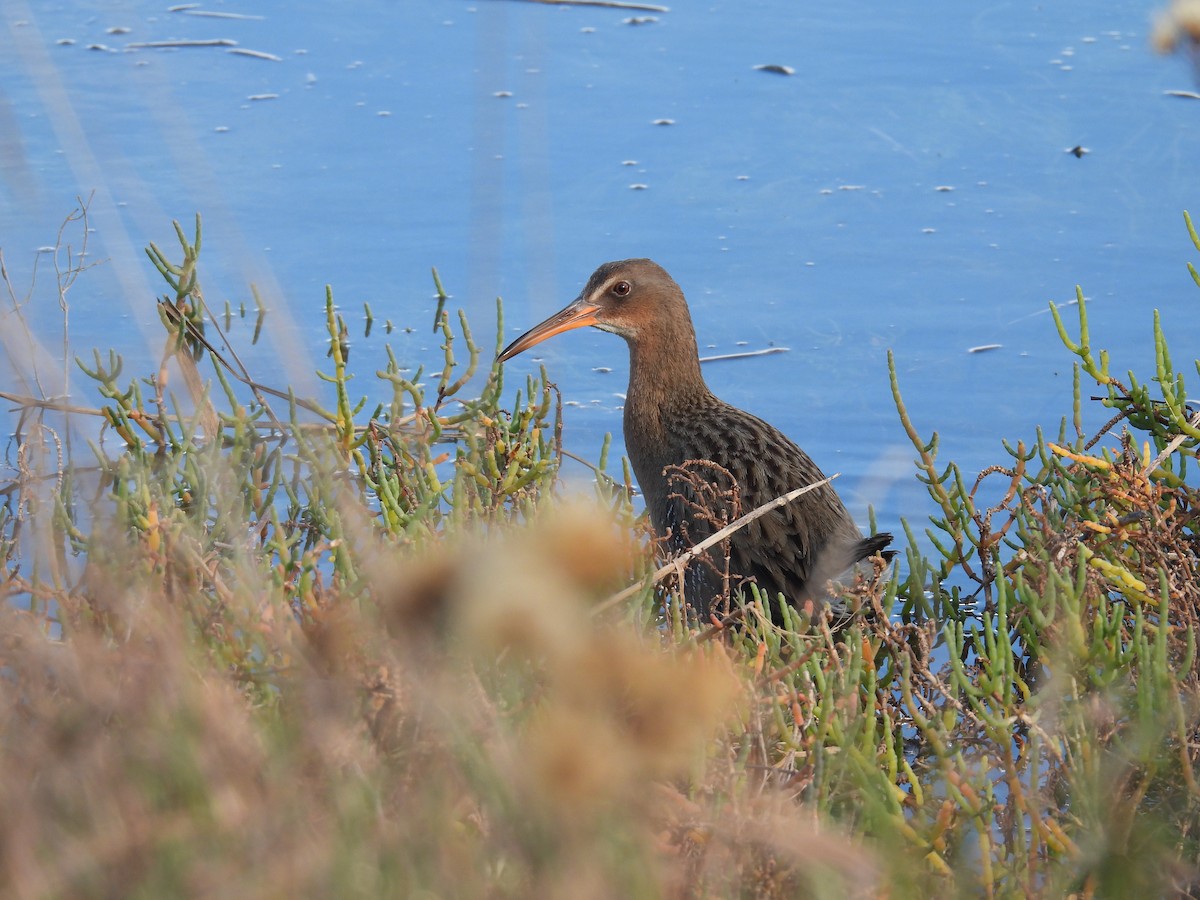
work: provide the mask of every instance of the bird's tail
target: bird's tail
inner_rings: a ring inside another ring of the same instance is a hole
[[[852,547],[853,561],[857,562],[879,554],[885,561],[889,561],[895,557],[898,551],[885,549],[893,540],[893,534],[884,532],[875,534],[861,540]]]

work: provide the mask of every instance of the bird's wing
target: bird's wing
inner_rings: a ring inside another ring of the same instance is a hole
[[[833,488],[827,484],[755,520],[733,537],[731,544],[731,569],[736,573],[755,577],[761,587],[773,594],[780,591],[795,601],[813,576],[823,579],[834,576],[854,562],[849,548],[863,539]],[[748,512],[796,488],[823,480],[824,474],[797,445],[772,426],[747,413],[725,405],[705,419],[709,427],[692,427],[676,438],[693,458],[711,461],[726,470],[737,482],[742,512]]]

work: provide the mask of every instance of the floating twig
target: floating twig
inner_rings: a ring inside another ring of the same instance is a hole
[[[618,0],[529,0],[527,1],[549,5],[581,6],[636,10],[665,13],[670,11],[668,7],[656,5],[625,2]]]
[[[125,45],[126,49],[150,49],[173,48],[216,47],[236,47],[238,42],[231,39],[200,39],[198,40],[179,40],[132,42]]]
[[[188,8],[173,8],[173,11],[181,12],[187,15],[202,17],[237,20],[263,21],[267,17],[259,15],[205,10],[196,9],[189,6]]]
[[[228,53],[233,54],[271,61],[282,62],[282,57],[266,52],[243,48],[235,48],[227,51]]]
[[[699,358],[701,363],[718,361],[722,361],[763,356],[786,352],[790,352],[790,348],[784,347],[769,347],[757,350],[737,352],[728,354],[717,355]]]

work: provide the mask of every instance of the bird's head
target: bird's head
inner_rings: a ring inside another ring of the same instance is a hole
[[[585,326],[591,326],[620,335],[633,345],[655,333],[664,335],[677,330],[692,336],[691,320],[681,289],[663,268],[649,259],[630,259],[605,263],[594,272],[581,293],[571,304],[519,337],[501,352],[498,359],[503,362],[556,334]]]

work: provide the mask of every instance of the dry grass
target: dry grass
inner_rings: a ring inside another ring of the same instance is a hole
[[[47,640],[42,619],[5,606],[3,629],[4,826],[0,826],[0,878],[14,896],[94,895],[125,885],[139,893],[363,896],[434,890],[466,895],[603,896],[685,894],[706,885],[719,892],[751,890],[790,896],[807,883],[874,885],[869,855],[761,782],[751,791],[724,735],[753,704],[752,675],[720,642],[682,648],[619,624],[597,625],[588,612],[606,573],[627,563],[628,542],[591,516],[574,514],[487,546],[471,541],[372,578],[377,601],[362,611],[333,599],[306,627],[294,618],[275,624],[263,646],[285,664],[264,684],[247,684],[231,671],[192,617],[159,592],[109,582],[90,589],[107,600],[105,616],[74,628],[68,641]]]

